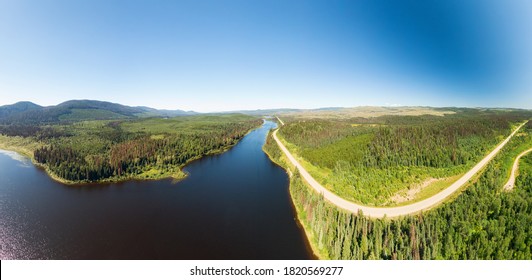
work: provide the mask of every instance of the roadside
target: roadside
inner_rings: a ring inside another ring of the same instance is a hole
[[[493,150],[470,170],[447,188],[428,198],[418,202],[403,206],[386,208],[382,207],[370,207],[351,202],[344,199],[333,193],[318,183],[287,149],[277,136],[278,129],[273,132],[272,136],[281,150],[288,159],[297,169],[305,181],[317,192],[323,195],[324,198],[338,207],[355,214],[362,211],[365,216],[377,218],[388,217],[397,217],[417,213],[421,211],[429,209],[437,205],[447,199],[471,180],[480,170],[484,168],[499,151],[504,147],[520,128],[528,122],[525,122],[520,125],[503,141]],[[284,123],[277,117],[282,126]]]
[[[514,188],[515,184],[516,174],[518,170],[519,166],[519,161],[521,158],[522,157],[531,152],[532,152],[532,148],[531,148],[527,150],[518,155],[515,160],[512,168],[510,177],[506,184],[504,186],[504,190],[509,191],[510,191]]]

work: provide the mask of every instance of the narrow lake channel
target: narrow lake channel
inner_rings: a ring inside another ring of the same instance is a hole
[[[184,180],[176,183],[169,179],[153,181],[131,181],[114,184],[98,184],[67,186],[56,182],[49,178],[45,172],[33,166],[29,160],[10,152],[0,151],[0,259],[311,259],[314,255],[310,251],[303,231],[298,225],[288,192],[289,179],[283,169],[271,162],[262,150],[266,135],[276,124],[267,120],[263,126],[251,132],[229,151],[193,162],[184,169],[190,175]]]

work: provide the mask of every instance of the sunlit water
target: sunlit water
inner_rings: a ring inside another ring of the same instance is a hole
[[[75,186],[66,186],[52,180],[41,170],[32,165],[30,161],[13,152],[0,152],[0,259],[305,259],[312,258],[304,234],[296,222],[288,191],[288,177],[282,169],[271,162],[262,150],[266,134],[275,124],[267,121],[262,127],[250,133],[228,152],[215,156],[210,156],[192,163],[184,169],[190,176],[177,184],[170,179],[154,181],[132,181],[116,184],[98,184]]]

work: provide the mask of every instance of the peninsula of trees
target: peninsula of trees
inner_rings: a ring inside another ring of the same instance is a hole
[[[72,101],[50,108],[24,103],[19,103],[7,108],[0,108],[0,148],[12,149],[23,152],[44,168],[56,179],[66,183],[113,181],[129,179],[153,179],[167,177],[181,178],[186,175],[180,169],[188,162],[209,154],[221,152],[235,144],[249,131],[263,123],[259,118],[240,114],[210,115],[196,115],[168,117],[169,112],[177,113],[177,111],[160,111],[129,107],[110,103],[94,101]]]

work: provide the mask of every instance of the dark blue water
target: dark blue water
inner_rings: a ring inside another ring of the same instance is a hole
[[[13,154],[0,153],[0,259],[304,259],[313,258],[302,230],[297,224],[288,191],[288,178],[284,170],[272,163],[261,149],[269,129],[276,125],[267,121],[262,127],[251,132],[230,150],[220,155],[210,156],[194,162],[184,169],[190,175],[184,180],[176,183],[170,179],[154,181],[132,181],[116,184],[98,184],[75,186],[66,186],[52,180],[41,170],[33,166],[29,160],[20,158]]]

